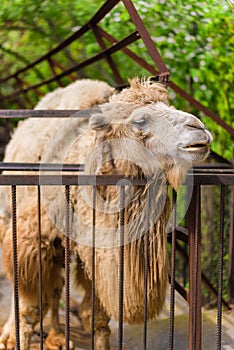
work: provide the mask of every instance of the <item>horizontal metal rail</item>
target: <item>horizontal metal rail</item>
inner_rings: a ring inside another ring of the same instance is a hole
[[[0,186],[3,185],[49,185],[53,186],[60,185],[79,185],[83,186],[104,185],[114,185],[118,186],[123,185],[143,186],[147,183],[147,179],[128,178],[121,175],[65,175],[61,174],[47,175],[43,174],[35,175],[7,175],[3,174],[5,175],[0,175]],[[234,173],[228,174],[224,173],[216,174],[203,174],[205,173],[200,174],[196,173],[197,174],[188,174],[185,184],[192,186],[195,185],[234,185]],[[53,171],[57,170],[49,167],[42,169],[42,173],[44,171]],[[74,168],[74,171],[79,171],[77,167],[77,169]],[[23,171],[23,168],[20,168],[20,171]],[[31,170],[35,170],[35,168]]]
[[[62,175],[53,175],[0,175],[0,185],[21,185],[25,186],[38,185],[54,186],[63,185],[74,185],[85,186],[104,185],[108,186],[111,185],[120,186],[124,185],[143,186],[148,182],[142,179],[133,179],[124,177],[120,175]]]
[[[83,164],[79,164],[45,163],[35,163],[13,162],[0,162],[0,171],[83,171],[86,166]],[[220,174],[234,174],[234,168],[230,168],[230,165],[226,166],[226,164],[220,164],[218,167],[218,164],[203,164],[203,166],[199,165],[195,165],[188,173],[191,174],[195,173],[196,174],[211,174],[215,175]]]
[[[200,174],[196,173],[193,176],[194,181],[194,185],[234,185],[234,173],[230,174],[222,173],[211,173],[203,174],[205,173]],[[189,183],[190,180],[191,182],[191,177],[190,179],[188,174],[187,181],[188,185]]]
[[[69,118],[73,117],[74,118],[76,117],[87,118],[96,111],[96,112],[100,112],[101,111],[97,108],[98,109],[80,110],[37,110],[31,109],[33,110],[27,109],[12,110],[6,109],[0,110],[0,118],[6,118],[8,119],[15,118],[19,119],[24,118]]]
[[[73,172],[77,172],[84,171],[84,164],[61,164],[53,163],[55,164],[47,163],[24,163],[2,162],[4,163],[0,163],[0,172],[3,171],[37,171],[35,172],[42,171],[50,171],[56,172],[54,171]]]

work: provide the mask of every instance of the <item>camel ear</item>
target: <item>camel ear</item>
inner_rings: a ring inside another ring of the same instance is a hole
[[[107,119],[103,113],[99,113],[92,116],[89,120],[89,127],[95,130],[99,130],[104,128],[108,123],[107,124]]]

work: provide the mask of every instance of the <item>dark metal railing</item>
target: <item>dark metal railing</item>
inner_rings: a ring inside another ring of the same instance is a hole
[[[171,284],[170,301],[170,317],[168,343],[168,349],[175,349],[175,291],[177,290],[189,302],[189,329],[188,350],[200,350],[202,339],[202,285],[204,278],[202,270],[201,249],[201,185],[218,185],[220,189],[220,206],[218,273],[218,289],[214,291],[217,298],[217,321],[216,350],[221,350],[222,334],[222,322],[223,306],[230,307],[223,297],[223,261],[224,239],[224,218],[227,187],[234,185],[234,174],[233,169],[196,169],[193,173],[189,173],[187,179],[187,186],[191,186],[190,176],[194,183],[190,204],[188,210],[188,224],[187,228],[176,227],[176,195],[173,191],[173,225],[170,237],[171,247],[170,280]],[[70,212],[70,187],[74,185],[93,187],[93,222],[92,278],[92,323],[91,348],[94,349],[95,289],[95,282],[98,283],[95,276],[95,237],[96,215],[96,186],[101,185],[110,186],[118,186],[120,193],[120,240],[119,267],[120,271],[119,282],[119,326],[118,335],[119,349],[123,349],[124,335],[123,310],[124,290],[124,242],[125,238],[124,227],[124,205],[125,187],[121,180],[127,180],[123,177],[118,175],[112,176],[101,175],[97,176],[85,175],[68,175],[61,174],[45,175],[46,171],[61,169],[68,171],[79,171],[85,167],[81,165],[62,165],[22,164],[6,164],[2,163],[0,169],[4,170],[4,174],[0,175],[0,186],[11,186],[12,190],[12,237],[14,256],[14,284],[15,306],[16,338],[17,349],[20,348],[19,300],[18,289],[17,242],[17,187],[31,185],[38,187],[38,220],[39,264],[39,288],[42,288],[40,246],[41,237],[40,188],[45,185],[62,185],[65,189],[66,213],[65,267],[65,304],[66,312],[65,327],[66,349],[69,349],[71,336],[70,331]],[[176,278],[176,255],[181,253],[181,246],[177,243],[183,235],[184,241],[188,241],[189,252],[188,256],[183,252],[186,261],[189,261],[189,291],[179,284]],[[148,261],[148,249],[145,249],[145,284],[143,349],[152,350],[147,348],[147,293],[148,283],[147,279]],[[14,171],[31,170],[38,171],[43,168],[43,174],[31,175],[10,174]],[[144,186],[147,181],[136,179],[128,179],[128,185]],[[40,305],[40,333],[43,334],[41,293],[39,293]],[[145,236],[145,247],[148,247],[148,235]],[[40,348],[43,349],[43,340],[41,335]]]

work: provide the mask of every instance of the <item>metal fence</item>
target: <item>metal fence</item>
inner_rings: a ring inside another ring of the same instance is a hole
[[[192,350],[202,349],[202,294],[203,286],[212,293],[217,302],[216,337],[216,344],[212,347],[218,350],[222,348],[222,331],[223,309],[231,308],[224,297],[223,286],[223,279],[228,276],[223,276],[224,256],[224,227],[234,219],[230,217],[225,218],[227,198],[227,194],[234,184],[234,169],[218,169],[210,167],[195,169],[193,174],[189,172],[185,186],[192,187],[192,193],[186,217],[186,227],[177,226],[176,219],[177,204],[175,191],[172,195],[173,209],[172,231],[168,236],[170,255],[170,302],[167,349],[178,349],[175,340],[176,333],[175,326],[176,313],[175,306],[175,300],[176,290],[187,302],[189,308],[187,349]],[[125,186],[121,180],[127,180],[118,175],[106,176],[74,175],[74,171],[81,171],[84,166],[66,165],[44,165],[43,174],[29,175],[17,175],[17,170],[32,170],[37,171],[42,169],[39,164],[7,164],[1,163],[1,170],[5,170],[4,174],[0,175],[0,186],[10,186],[12,196],[11,200],[12,212],[12,236],[14,256],[14,281],[16,340],[17,349],[20,349],[19,297],[18,292],[17,237],[17,190],[19,186],[36,186],[38,199],[38,240],[39,264],[38,268],[39,274],[39,289],[43,288],[41,278],[41,257],[40,252],[41,220],[40,216],[41,200],[41,187],[46,186],[52,186],[59,185],[65,187],[66,216],[65,265],[65,327],[66,349],[69,349],[70,339],[70,278],[70,215],[70,188],[75,185],[82,186],[91,186],[93,190],[93,203],[95,203],[96,186],[120,186],[120,194],[119,213],[120,217],[120,239],[124,242],[124,217],[125,213],[124,204]],[[219,188],[219,229],[216,233],[219,242],[217,272],[217,287],[213,286],[202,271],[202,232],[201,189],[204,185]],[[125,327],[123,320],[123,298],[125,278],[124,273],[124,244],[122,244],[119,251],[119,300],[118,349],[124,349]],[[145,289],[143,335],[139,349],[154,350],[148,346],[147,299],[147,255],[147,251],[145,261]],[[86,349],[94,349],[94,326],[95,312],[94,307],[95,285],[99,281],[95,281],[95,245],[94,243],[92,260],[93,268],[92,295],[93,306],[92,311],[92,333],[90,337],[90,344]],[[178,255],[182,256],[184,261],[188,268],[188,281],[183,285],[177,280],[178,268],[176,259]],[[40,332],[41,336],[40,345],[43,349],[42,302],[40,298]],[[146,181],[135,179],[128,179],[128,184],[144,186]],[[55,171],[59,168],[67,172],[59,177],[51,173],[47,175],[46,171]],[[95,243],[95,204],[93,210],[93,239]],[[5,171],[14,171],[14,175]],[[68,171],[73,171],[71,175],[67,174]],[[158,337],[156,332],[155,339]]]

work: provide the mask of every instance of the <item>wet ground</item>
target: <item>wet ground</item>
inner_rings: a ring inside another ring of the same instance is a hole
[[[167,303],[164,311],[158,320],[148,324],[148,350],[168,350],[169,309],[169,303]],[[188,304],[178,295],[176,295],[175,326],[175,350],[188,350]],[[212,310],[203,310],[202,345],[202,349],[209,350],[214,350],[216,347],[216,309]],[[90,349],[90,335],[85,332],[81,323],[76,313],[71,313],[71,338],[75,345],[76,350],[86,350]],[[139,350],[143,349],[143,326],[136,326],[124,325],[124,350]],[[11,297],[11,288],[8,281],[0,273],[0,330],[8,316]],[[230,312],[224,311],[223,318],[222,350],[230,350],[234,349],[234,312]],[[110,323],[112,332],[111,339],[111,350],[118,350],[118,325],[113,319]],[[39,349],[39,331],[33,338],[32,349]],[[76,311],[77,303],[77,299],[79,299],[79,294],[73,294],[73,298],[71,302],[72,309]],[[60,313],[61,323],[64,324],[64,310],[61,306]],[[44,326],[45,333],[48,330],[47,319]]]

